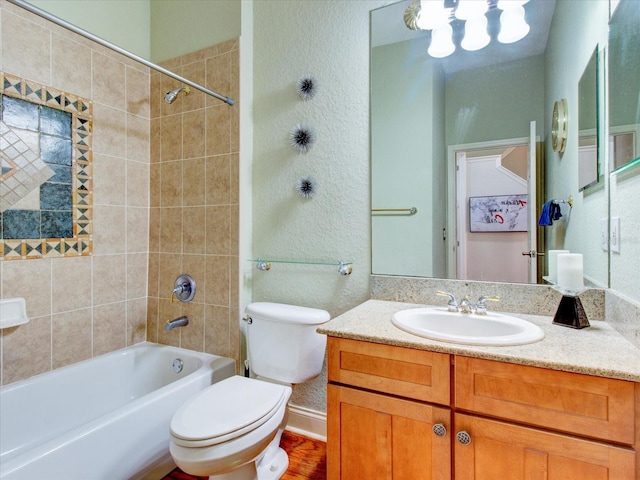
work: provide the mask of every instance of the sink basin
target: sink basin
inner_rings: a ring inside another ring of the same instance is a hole
[[[544,338],[544,333],[541,328],[528,321],[508,315],[493,313],[481,315],[450,312],[445,308],[426,307],[403,310],[393,315],[392,322],[395,326],[409,333],[425,338],[451,343],[473,345],[500,346],[521,345],[535,342]]]

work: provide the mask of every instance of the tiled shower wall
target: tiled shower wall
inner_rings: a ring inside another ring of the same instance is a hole
[[[231,106],[193,89],[186,96],[182,94],[170,105],[162,100],[165,92],[181,86],[178,82],[158,73],[151,73],[151,160],[149,269],[148,340],[239,359],[238,295],[239,283],[238,253],[239,201],[239,105]],[[165,67],[222,94],[238,99],[239,83],[239,51],[236,39],[163,63]],[[197,281],[195,300],[187,304],[169,300],[176,278],[183,273],[189,274]],[[182,315],[189,316],[189,326],[166,332],[163,326],[166,322]]]
[[[150,79],[148,69],[8,3],[0,0],[1,44],[0,70],[45,85],[89,99],[93,102],[93,256],[0,261],[0,298],[25,297],[30,323],[0,331],[0,383],[5,384],[145,340],[146,336],[149,200],[149,111]]]

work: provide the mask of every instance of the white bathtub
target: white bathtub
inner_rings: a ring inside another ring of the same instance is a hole
[[[123,480],[133,478],[160,478],[174,467],[169,452],[169,425],[174,412],[187,399],[202,389],[235,373],[234,361],[230,359],[151,343],[144,343],[97,357],[0,388],[0,480],[76,480]],[[181,373],[174,373],[173,364],[176,358],[181,359],[184,365]]]

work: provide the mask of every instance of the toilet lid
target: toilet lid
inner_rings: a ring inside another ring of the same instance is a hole
[[[171,433],[176,443],[191,446],[207,446],[231,440],[256,428],[269,420],[287,399],[287,387],[258,380],[238,376],[234,376],[212,385],[181,406],[175,414],[171,422]]]

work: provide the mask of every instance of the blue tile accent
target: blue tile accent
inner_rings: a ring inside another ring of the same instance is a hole
[[[36,239],[40,238],[40,211],[36,210],[6,210],[3,214],[3,235],[4,239]]]
[[[55,211],[42,211],[42,221],[41,230],[42,238],[73,238],[73,232],[72,211],[65,212]]]
[[[71,135],[72,131],[71,126],[71,114],[63,111],[45,106],[41,106],[41,121],[40,128],[42,133],[60,136],[71,140]]]
[[[19,99],[6,96],[3,96],[2,120],[8,125],[15,127],[34,131],[38,131],[39,127],[39,106],[30,102]]]
[[[40,186],[40,209],[45,210],[72,211],[72,186],[69,184],[64,184],[46,182]]]
[[[40,142],[41,154],[41,158],[47,163],[51,164],[66,165],[70,166],[72,163],[72,147],[71,140],[53,136],[41,134]]]
[[[49,164],[49,167],[55,172],[54,176],[49,179],[48,182],[53,183],[59,183],[72,184],[72,168],[68,166],[62,165]]]

